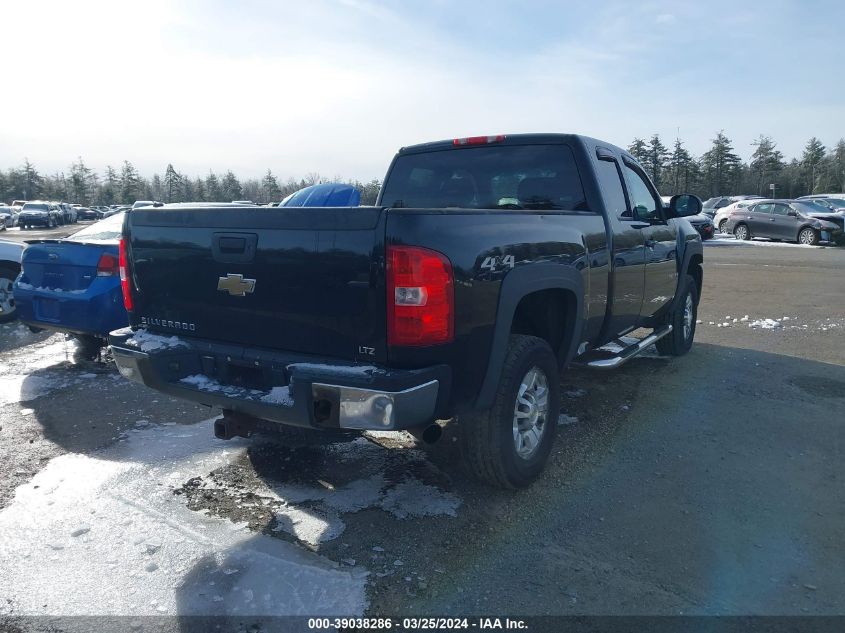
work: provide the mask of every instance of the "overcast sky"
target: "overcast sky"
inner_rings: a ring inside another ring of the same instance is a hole
[[[96,170],[129,159],[146,175],[163,171],[168,162],[189,175],[232,169],[241,177],[259,176],[268,168],[282,178],[316,172],[328,177],[381,178],[395,150],[402,145],[457,136],[525,132],[579,132],[625,146],[634,138],[659,133],[668,146],[678,133],[695,155],[705,151],[716,132],[723,128],[743,158],[750,156],[752,140],[762,133],[772,136],[787,157],[798,155],[809,136],[816,135],[829,147],[845,133],[845,3],[832,1],[582,2],[545,1],[497,2],[493,0],[372,2],[368,0],[231,1],[53,2],[0,0],[3,15],[2,82],[6,90],[0,105],[0,169],[17,165],[27,156],[43,173],[64,170],[80,154]]]

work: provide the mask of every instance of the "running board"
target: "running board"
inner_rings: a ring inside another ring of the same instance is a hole
[[[609,370],[619,367],[632,358],[636,356],[662,338],[672,332],[672,325],[666,325],[635,343],[626,345],[623,341],[617,339],[605,345],[613,344],[623,349],[617,351],[607,350],[600,348],[588,351],[572,360],[572,364],[597,369]]]

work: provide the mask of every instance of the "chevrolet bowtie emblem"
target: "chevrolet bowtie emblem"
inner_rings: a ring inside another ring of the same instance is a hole
[[[227,292],[232,296],[243,296],[254,291],[256,279],[244,279],[242,274],[227,274],[227,277],[219,277],[217,287],[218,291],[223,291]]]

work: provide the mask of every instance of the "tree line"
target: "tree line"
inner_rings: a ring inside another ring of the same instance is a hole
[[[762,134],[751,144],[755,148],[750,161],[744,163],[736,153],[731,140],[721,130],[712,141],[711,147],[697,159],[685,149],[683,141],[677,138],[671,148],[666,147],[657,133],[647,141],[636,137],[627,149],[642,165],[662,194],[693,193],[704,199],[724,195],[754,194],[768,197],[772,195],[771,185],[775,184],[774,195],[781,198],[790,198],[817,193],[845,193],[845,139],[841,139],[829,150],[817,137],[812,137],[806,144],[800,158],[786,160],[771,137]]]
[[[736,154],[731,140],[721,130],[712,141],[710,149],[696,158],[685,148],[682,139],[676,139],[671,147],[666,146],[657,133],[647,140],[635,138],[627,149],[640,162],[662,194],[693,193],[704,199],[721,195],[745,194],[772,195],[770,185],[774,184],[776,197],[792,198],[813,193],[845,193],[845,139],[841,139],[829,149],[815,136],[807,142],[800,158],[786,160],[771,137],[762,134],[753,142],[754,150],[750,161],[745,162]],[[211,171],[204,177],[189,177],[168,164],[163,175],[156,173],[149,178],[142,176],[130,161],[124,161],[119,168],[108,166],[102,175],[88,167],[80,156],[66,171],[43,175],[27,158],[19,167],[0,171],[0,200],[43,199],[69,201],[86,205],[130,204],[139,199],[160,200],[166,202],[251,200],[258,203],[277,202],[302,187],[326,181],[316,172],[299,179],[289,178],[281,183],[269,168],[262,178],[240,179],[230,170],[220,175]],[[365,183],[354,180],[345,181],[361,191],[361,204],[374,204],[381,184],[377,178]]]
[[[281,183],[269,168],[261,179],[240,179],[230,170],[220,175],[211,171],[204,177],[191,177],[176,170],[172,164],[168,164],[163,176],[156,172],[149,178],[142,176],[130,161],[124,161],[119,168],[108,166],[102,175],[88,167],[81,157],[70,165],[68,172],[61,171],[53,174],[43,174],[27,159],[18,167],[0,171],[0,199],[9,202],[16,199],[29,200],[41,199],[74,202],[85,206],[93,205],[131,204],[136,200],[157,200],[165,202],[211,202],[247,200],[262,204],[281,201],[286,196],[304,187],[326,181],[319,173],[312,173],[301,179],[289,178]],[[365,183],[355,180],[344,181],[361,191],[361,204],[374,204],[381,184],[378,179]],[[342,181],[337,177],[331,182]]]

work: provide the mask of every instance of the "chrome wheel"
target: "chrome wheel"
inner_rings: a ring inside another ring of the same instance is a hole
[[[514,409],[513,424],[513,436],[515,448],[519,457],[528,460],[536,453],[540,445],[548,424],[549,404],[549,391],[548,380],[545,373],[539,368],[535,366],[526,373],[520,384]]]
[[[740,225],[735,228],[734,233],[735,237],[740,240],[748,240],[748,228],[744,225]]]
[[[807,245],[813,245],[816,243],[816,239],[815,232],[811,229],[805,229],[800,232],[799,237],[800,243]]]
[[[691,293],[687,293],[684,306],[683,319],[683,333],[685,341],[689,340],[692,334],[692,330],[694,313],[694,305]]]
[[[719,232],[723,234],[727,233],[726,224],[727,226],[727,220],[722,220],[719,225]]]
[[[12,291],[13,280],[5,277],[0,277],[0,316],[10,316],[15,310],[15,303]]]

